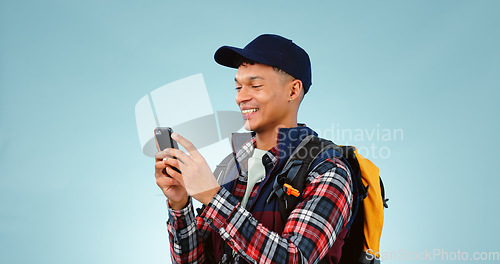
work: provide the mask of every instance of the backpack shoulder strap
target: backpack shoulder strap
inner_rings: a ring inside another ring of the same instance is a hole
[[[354,219],[360,204],[368,193],[368,186],[365,187],[361,179],[361,175],[359,165],[357,160],[355,147],[349,146],[339,146],[329,140],[323,139],[312,135],[303,139],[303,140],[291,155],[284,167],[283,171],[277,176],[273,186],[273,190],[267,200],[268,204],[275,194],[278,198],[278,204],[280,213],[283,221],[286,221],[291,212],[302,198],[300,196],[305,188],[306,179],[311,167],[318,156],[329,149],[333,149],[336,153],[334,155],[341,159],[351,172],[354,198],[352,208],[352,216],[350,220],[346,225],[349,230]]]
[[[310,135],[303,139],[287,161],[281,173],[277,175],[275,182],[274,180],[273,190],[267,200],[268,203],[276,196],[278,200],[278,205],[281,217],[285,223],[291,212],[296,206],[301,199],[301,195],[305,187],[305,182],[311,166],[316,158],[328,148],[334,148],[335,146],[331,141],[327,142],[320,138],[313,135]]]

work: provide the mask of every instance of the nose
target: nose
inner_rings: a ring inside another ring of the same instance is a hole
[[[235,99],[236,102],[239,107],[241,104],[241,103],[245,103],[251,100],[252,99],[248,90],[246,87],[242,87],[236,94]]]

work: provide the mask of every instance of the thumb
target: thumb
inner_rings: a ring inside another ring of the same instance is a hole
[[[175,171],[170,167],[167,166],[166,171],[167,169],[167,174],[171,176],[173,179],[177,181],[185,188],[184,182],[183,179],[182,174],[179,173]]]

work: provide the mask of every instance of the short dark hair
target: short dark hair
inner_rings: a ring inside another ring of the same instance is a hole
[[[236,56],[234,60],[234,65],[236,65],[238,67],[244,64],[248,64],[253,65],[256,63],[255,61],[251,60],[240,55],[238,56]],[[277,72],[286,76],[286,77],[290,77],[294,79],[295,79],[295,77],[278,67],[274,66],[271,67]]]

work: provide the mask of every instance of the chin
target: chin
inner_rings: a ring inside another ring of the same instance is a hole
[[[244,124],[244,128],[248,131],[252,131],[251,127],[248,120],[245,120]]]
[[[251,124],[250,123],[247,119],[244,124],[244,128],[249,131],[251,131],[258,132],[259,128],[257,125]]]

